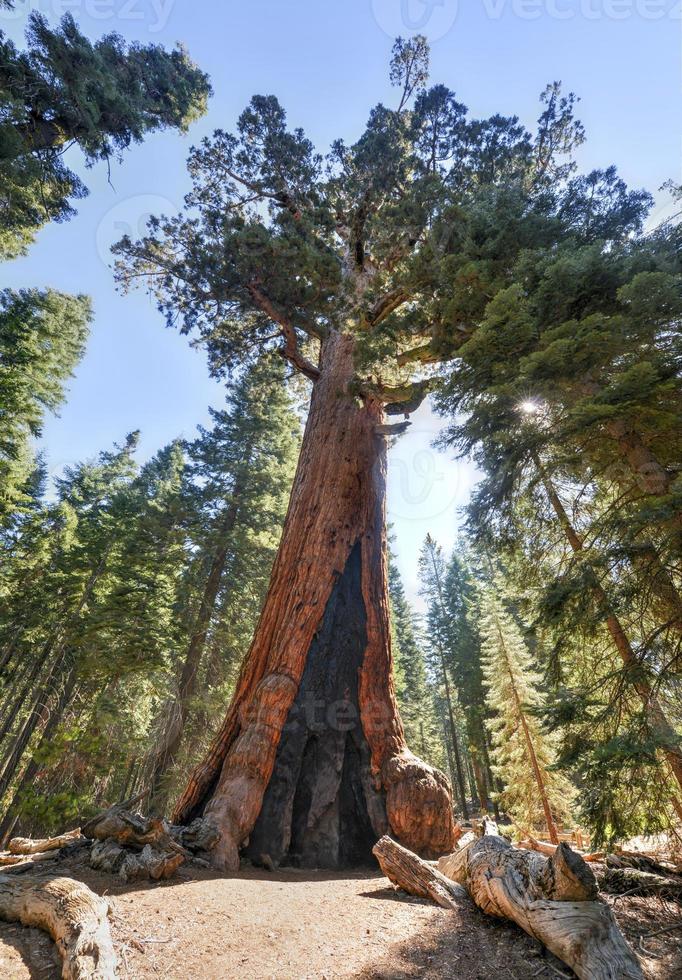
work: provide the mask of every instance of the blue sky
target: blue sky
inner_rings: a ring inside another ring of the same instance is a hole
[[[393,35],[418,30],[432,41],[432,79],[449,85],[474,115],[517,114],[531,127],[538,115],[538,95],[547,82],[558,79],[582,98],[579,109],[589,139],[578,155],[581,169],[616,163],[627,183],[656,192],[666,178],[681,180],[682,124],[682,0],[459,0],[181,0],[17,0],[14,12],[0,11],[0,27],[20,42],[29,9],[41,10],[53,24],[68,9],[91,38],[112,30],[141,43],[185,44],[193,57],[211,77],[215,93],[207,116],[184,138],[174,133],[158,134],[126,154],[121,165],[113,165],[110,184],[104,167],[84,172],[77,151],[68,163],[82,174],[91,191],[70,223],[46,227],[26,258],[2,265],[2,286],[48,286],[93,296],[95,319],[88,349],[59,418],[48,419],[43,440],[54,472],[70,461],[91,456],[135,428],[142,429],[141,456],[146,458],[171,439],[208,421],[208,406],[222,403],[221,387],[209,379],[204,356],[176,333],[165,329],[154,305],[143,292],[123,298],[114,291],[108,247],[125,232],[143,231],[145,214],[178,210],[187,187],[185,161],[190,144],[218,126],[229,130],[253,93],[277,93],[293,125],[302,126],[322,151],[339,135],[348,140],[358,135],[373,102],[395,100],[386,78]],[[458,507],[465,503],[475,477],[471,467],[434,451],[429,444],[440,423],[425,405],[414,417],[412,429],[392,450],[388,511],[397,539],[400,565],[410,596],[416,595],[416,557],[427,530],[449,548],[455,539]],[[670,204],[665,194],[658,194],[656,214],[662,218]]]

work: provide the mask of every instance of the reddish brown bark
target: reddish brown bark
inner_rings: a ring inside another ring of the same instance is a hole
[[[349,388],[353,375],[353,337],[333,332],[325,341],[286,521],[265,604],[228,713],[206,759],[195,769],[172,817],[181,824],[204,812],[215,823],[223,836],[213,855],[216,866],[230,870],[238,867],[239,849],[256,824],[277,759],[278,749],[290,737],[285,726],[299,689],[310,649],[321,630],[334,590],[346,576],[352,552],[358,547],[362,607],[349,612],[348,630],[363,641],[356,691],[340,690],[337,697],[345,704],[356,698],[361,723],[357,736],[366,742],[373,785],[383,804],[388,829],[411,849],[431,856],[448,850],[455,841],[449,783],[443,775],[414,757],[407,749],[395,699],[392,672],[387,581],[385,513],[386,437],[377,430],[384,420],[380,401],[354,398]],[[375,836],[383,832],[375,809],[366,802]],[[335,622],[339,650],[344,644],[344,625]]]

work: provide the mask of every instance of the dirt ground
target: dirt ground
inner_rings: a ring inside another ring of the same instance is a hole
[[[332,980],[355,977],[364,980],[407,980],[413,978],[472,980],[525,980],[572,976],[569,970],[516,927],[484,916],[464,897],[459,912],[444,911],[424,901],[394,892],[385,878],[370,871],[354,873],[243,870],[237,877],[223,877],[197,869],[183,869],[171,882],[120,884],[115,879],[73,869],[73,874],[113,900],[112,930],[123,980],[163,978],[185,980]],[[647,977],[653,980],[682,980],[682,929],[638,941],[639,936],[680,920],[680,907],[672,903],[626,897],[616,901],[615,911],[628,938],[642,956]],[[0,978],[15,980],[56,980],[60,975],[58,956],[49,937],[36,930],[2,923],[0,927]]]

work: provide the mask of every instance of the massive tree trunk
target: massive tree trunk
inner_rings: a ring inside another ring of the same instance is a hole
[[[379,429],[384,417],[380,401],[355,398],[350,389],[353,372],[353,338],[333,331],[322,346],[320,376],[316,382],[289,508],[265,604],[228,713],[206,759],[196,768],[172,816],[180,824],[204,813],[222,833],[213,855],[217,868],[237,869],[240,849],[249,837],[249,855],[264,861],[335,867],[370,859],[372,845],[387,829],[412,849],[430,856],[447,851],[455,838],[447,778],[408,753],[393,688],[387,583],[385,514],[386,438]]]

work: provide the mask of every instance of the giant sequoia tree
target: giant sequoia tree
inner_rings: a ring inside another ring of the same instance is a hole
[[[515,117],[474,120],[444,85],[425,89],[428,53],[423,39],[396,43],[390,77],[399,90],[398,108],[376,105],[361,136],[352,146],[338,140],[324,159],[300,130],[290,130],[276,97],[254,97],[232,134],[219,131],[190,154],[191,189],[183,215],[153,219],[144,240],[119,243],[120,277],[125,284],[147,278],[168,320],[205,342],[215,374],[231,371],[262,349],[278,344],[284,357],[313,383],[310,410],[286,523],[260,622],[224,723],[205,761],[196,769],[174,812],[176,821],[206,813],[223,832],[214,860],[220,867],[235,868],[242,845],[251,856],[335,866],[365,857],[375,836],[389,829],[411,848],[429,854],[449,848],[454,833],[446,778],[408,753],[392,683],[384,508],[387,441],[403,424],[387,425],[385,415],[410,415],[433,386],[422,365],[447,357],[474,331],[490,294],[506,282],[511,256],[537,239],[551,243],[580,212],[579,202],[603,197],[602,190],[575,182],[560,157],[583,138],[573,115],[573,98],[562,98],[556,85],[545,91],[537,135],[530,135]],[[609,197],[608,208],[624,207],[630,199],[619,185]]]

